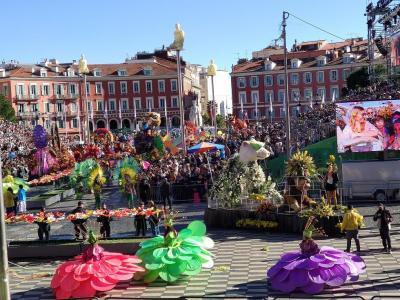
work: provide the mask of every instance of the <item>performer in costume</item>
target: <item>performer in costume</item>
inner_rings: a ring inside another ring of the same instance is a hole
[[[54,276],[51,282],[51,287],[56,298],[57,299],[82,298],[91,298],[95,296],[97,292],[104,292],[113,289],[119,281],[124,281],[131,280],[135,272],[144,272],[143,268],[137,265],[142,261],[135,256],[118,253],[104,251],[104,249],[97,244],[97,239],[91,231],[89,233],[89,241],[90,245],[85,249],[81,255],[77,256],[72,260],[66,261],[58,267]]]
[[[308,294],[315,294],[319,293],[326,287],[335,287],[343,285],[347,281],[354,281],[358,280],[359,274],[365,272],[366,267],[364,261],[359,256],[336,249],[332,247],[324,246],[320,248],[316,242],[312,239],[312,233],[317,230],[314,228],[315,221],[314,217],[310,217],[305,227],[303,234],[303,240],[300,244],[300,251],[288,252],[282,255],[280,260],[271,268],[269,269],[267,274],[271,283],[273,289],[288,293],[298,290]]]

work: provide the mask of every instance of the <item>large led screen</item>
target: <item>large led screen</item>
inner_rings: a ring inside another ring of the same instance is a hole
[[[337,144],[339,153],[352,152],[363,152],[393,150],[400,150],[400,100],[380,100],[376,101],[348,102],[337,103],[336,109]]]

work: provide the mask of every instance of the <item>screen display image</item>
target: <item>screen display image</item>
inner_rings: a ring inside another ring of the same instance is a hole
[[[363,152],[393,150],[400,150],[400,100],[379,100],[377,101],[347,102],[341,103],[337,103],[336,108],[336,122],[338,153],[353,152]]]
[[[399,66],[400,64],[400,32],[395,33],[397,34],[392,35],[391,40],[391,54],[392,66]]]

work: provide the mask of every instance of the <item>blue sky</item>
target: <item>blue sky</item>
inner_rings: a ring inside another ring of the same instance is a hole
[[[15,59],[21,62],[37,62],[44,58],[57,58],[61,61],[68,62],[84,53],[90,63],[103,63],[122,62],[128,55],[132,56],[139,51],[149,51],[171,43],[173,39],[174,24],[179,22],[185,32],[185,50],[182,54],[185,59],[192,63],[207,65],[212,57],[219,68],[230,70],[231,65],[237,61],[237,57],[251,57],[251,51],[263,49],[281,34],[279,30],[283,9],[288,11],[343,38],[366,36],[365,0],[337,0],[333,1],[311,0],[203,0],[199,1],[183,0],[140,0],[15,0],[3,0],[1,6],[2,12],[1,17],[3,28],[1,35],[0,59]],[[295,38],[299,41],[321,39],[338,40],[291,17],[288,21],[288,45],[292,45]]]

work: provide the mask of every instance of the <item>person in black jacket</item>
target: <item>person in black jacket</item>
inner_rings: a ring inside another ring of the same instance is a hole
[[[86,225],[87,219],[82,218],[78,218],[72,221],[73,225],[74,223],[75,239],[78,240],[80,236],[81,235],[82,235],[82,239],[85,240],[86,240],[87,233],[87,229]],[[79,200],[78,205],[75,209],[71,211],[71,214],[76,214],[80,213],[81,214],[85,214],[86,212],[84,208],[83,207],[83,202]]]
[[[337,206],[337,185],[339,180],[335,168],[336,167],[332,164],[328,164],[327,169],[327,173],[324,178],[326,194],[327,202],[328,204]]]
[[[42,207],[39,213],[39,215],[44,219],[40,222],[36,222],[36,223],[38,226],[38,236],[40,241],[41,241],[45,238],[46,242],[47,241],[49,240],[50,228],[51,230],[46,213],[46,211],[44,207]]]
[[[103,239],[108,238],[110,238],[110,229],[111,231],[110,224],[111,220],[112,222],[112,217],[110,216],[110,212],[107,208],[106,204],[103,204],[103,208],[102,206],[103,211],[101,215],[97,217],[97,222],[101,223],[100,232],[101,235]]]
[[[385,252],[390,253],[391,253],[391,244],[390,231],[391,227],[392,217],[390,213],[384,206],[382,203],[380,203],[378,209],[373,218],[374,221],[377,221],[377,223]]]
[[[136,236],[140,236],[139,235],[141,232],[142,236],[146,236],[147,227],[146,218],[146,212],[145,203],[141,201],[141,205],[137,208],[137,212],[135,218]]]
[[[167,203],[168,201],[169,209],[170,211],[172,208],[172,204],[170,194],[171,188],[170,183],[169,183],[167,178],[163,178],[162,183],[161,181],[160,192],[161,198],[163,202],[164,211],[166,208]]]
[[[146,205],[150,198],[150,184],[149,184],[147,179],[145,179],[140,183],[139,188],[139,190],[141,201],[143,201]]]

